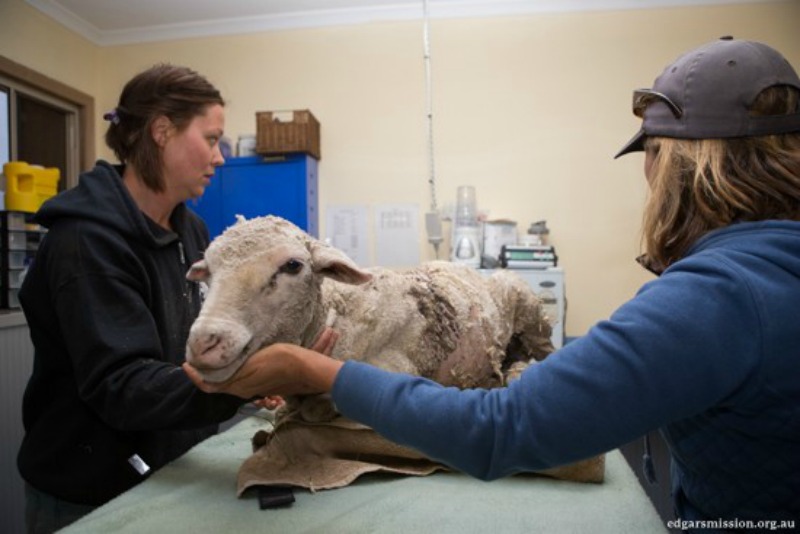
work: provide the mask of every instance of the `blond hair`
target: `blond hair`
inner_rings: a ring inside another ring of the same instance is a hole
[[[706,233],[738,222],[776,219],[783,220],[800,220],[800,133],[789,134],[727,139],[704,139],[696,140],[659,137],[648,138],[644,146],[653,158],[649,174],[650,192],[644,211],[642,237],[647,264],[659,272],[685,255],[690,246]],[[788,87],[773,87],[763,92],[753,106],[752,115],[792,114],[800,109],[800,93]]]

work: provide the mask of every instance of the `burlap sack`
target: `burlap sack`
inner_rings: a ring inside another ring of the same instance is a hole
[[[363,474],[373,472],[388,472],[406,475],[423,476],[449,468],[426,458],[415,450],[397,445],[380,436],[370,428],[341,417],[327,423],[310,423],[291,417],[282,421],[273,431],[259,431],[254,438],[255,452],[241,466],[238,475],[237,493],[240,497],[248,487],[260,485],[284,485],[306,488],[313,491],[347,486]],[[605,454],[567,466],[542,471],[537,474],[570,481],[599,483],[603,481],[605,468]]]

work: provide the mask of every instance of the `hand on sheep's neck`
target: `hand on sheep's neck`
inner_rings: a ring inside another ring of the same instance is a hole
[[[335,320],[336,314],[335,310],[328,305],[318,301],[315,311],[309,324],[302,334],[302,339],[300,344],[304,347],[309,348],[313,346],[326,327],[332,327]]]

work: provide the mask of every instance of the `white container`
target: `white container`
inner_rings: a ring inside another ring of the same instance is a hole
[[[476,268],[480,268],[481,258],[481,234],[477,216],[477,209],[475,189],[473,186],[460,186],[457,190],[456,210],[454,219],[453,236],[451,247],[451,261],[468,265]]]
[[[517,225],[516,221],[502,220],[485,221],[484,225],[483,236],[483,257],[499,261],[503,245],[516,245],[518,237]]]
[[[480,267],[481,260],[480,237],[480,227],[463,226],[455,229],[453,237],[453,248],[451,257],[451,261],[468,265],[476,268]]]
[[[541,246],[544,244],[540,235],[538,234],[523,234],[519,240],[519,244],[523,246],[533,247],[536,246]]]
[[[545,219],[531,223],[526,235],[521,238],[520,244],[526,246],[543,246],[548,245],[549,236],[549,232]]]
[[[243,135],[239,136],[237,144],[237,154],[239,157],[250,156],[256,156],[256,137],[253,133],[253,135]]]
[[[467,226],[478,226],[477,211],[476,193],[474,186],[459,186],[457,190],[455,221],[456,227]]]

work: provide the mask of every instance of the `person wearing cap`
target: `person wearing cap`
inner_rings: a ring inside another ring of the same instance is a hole
[[[417,377],[384,371],[362,363],[336,361],[319,353],[291,345],[273,345],[255,354],[227,384],[207,384],[185,363],[189,375],[203,391],[223,391],[247,398],[257,395],[329,392],[342,415],[368,425],[388,438],[471,475],[488,480],[578,461],[614,449],[660,427],[672,454],[674,508],[679,519],[721,521],[722,527],[749,521],[800,521],[800,327],[797,316],[800,299],[800,78],[778,51],[760,43],[724,38],[683,54],[656,79],[652,88],[634,92],[633,112],[643,119],[642,128],[617,155],[645,151],[645,174],[651,190],[644,213],[642,262],[659,275],[605,320],[525,372],[505,388],[489,390],[457,390]],[[327,333],[328,344],[335,343],[335,333]]]

